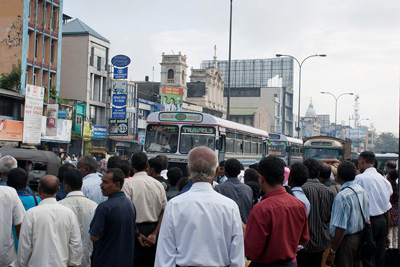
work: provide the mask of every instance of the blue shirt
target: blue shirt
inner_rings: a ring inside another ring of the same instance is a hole
[[[292,188],[291,188],[293,195],[298,199],[305,204],[307,211],[307,216],[309,215],[310,211],[310,203],[308,199],[304,193],[301,187],[294,187]]]
[[[56,196],[56,200],[59,201],[65,198],[67,194],[65,190],[64,185],[65,184],[61,183],[59,184],[60,190],[57,194]]]
[[[121,266],[132,267],[134,263],[134,251],[136,223],[136,210],[131,200],[127,198],[124,192],[120,191],[110,196],[108,200],[98,205],[89,230],[90,235],[100,239],[93,245],[92,266],[101,266],[108,267]]]
[[[100,185],[101,183],[101,177],[96,173],[92,173],[87,175],[83,178],[83,181],[81,190],[87,198],[99,204],[107,200],[107,197],[103,196]]]
[[[337,227],[345,229],[345,235],[357,233],[361,231],[364,227],[364,223],[362,215],[361,216],[360,205],[361,205],[364,216],[366,221],[369,221],[369,199],[368,195],[364,189],[353,181],[348,181],[342,185],[340,192],[336,196],[334,200],[331,215],[330,225],[329,230],[330,230],[330,234],[333,238]],[[357,193],[357,197],[352,190],[345,187],[350,187]],[[358,200],[359,198],[360,206]]]

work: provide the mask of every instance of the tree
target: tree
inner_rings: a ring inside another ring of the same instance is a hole
[[[395,137],[393,133],[387,132],[382,132],[377,138],[375,144],[375,152],[377,153],[381,153],[394,152],[398,153],[399,149],[399,139]]]
[[[20,89],[21,81],[21,62],[22,61],[18,60],[18,65],[13,64],[11,72],[7,74],[8,73],[2,73],[0,79],[0,88],[10,90],[18,90]]]

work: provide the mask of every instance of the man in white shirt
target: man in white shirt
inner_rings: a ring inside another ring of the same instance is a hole
[[[0,266],[11,266],[16,259],[16,253],[14,244],[14,240],[12,226],[14,224],[16,230],[17,236],[19,236],[21,225],[25,215],[25,210],[19,197],[15,189],[7,186],[0,186]]]
[[[158,241],[155,266],[160,267],[191,266],[219,266],[244,267],[244,246],[242,224],[238,206],[234,201],[214,191],[211,184],[218,171],[218,161],[213,151],[203,146],[191,150],[188,156],[188,164],[187,168],[189,176],[193,184],[189,191],[170,200],[166,207]]]
[[[43,267],[66,266],[77,266],[81,265],[82,252],[83,248],[78,222],[74,213],[68,208],[56,202],[55,196],[59,190],[59,181],[57,177],[50,175],[46,175],[39,180],[38,194],[42,200],[38,206],[28,210],[21,227],[18,251],[18,266],[39,266]]]
[[[100,176],[96,173],[98,168],[97,162],[91,155],[86,155],[77,162],[77,168],[81,173],[83,177],[82,191],[85,196],[89,199],[99,204],[107,200],[107,197],[103,196],[100,186],[101,182]]]
[[[71,209],[75,214],[78,220],[83,246],[82,267],[91,267],[91,257],[93,249],[93,244],[90,238],[89,230],[90,228],[90,224],[96,211],[97,205],[94,201],[90,200],[83,194],[81,190],[82,182],[82,175],[78,170],[74,169],[68,171],[64,173],[64,186],[67,193],[66,198],[58,202]]]
[[[378,173],[374,167],[376,158],[374,152],[367,151],[360,153],[358,167],[361,174],[357,175],[354,182],[359,185],[367,192],[370,202],[370,218],[374,240],[376,241],[377,250],[375,255],[370,255],[372,256],[370,261],[365,261],[363,258],[363,266],[385,266],[385,241],[388,235],[390,223],[389,211],[391,207],[390,198],[393,192],[390,182],[386,180],[383,176]]]

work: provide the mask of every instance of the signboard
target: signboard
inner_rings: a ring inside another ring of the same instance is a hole
[[[42,122],[43,105],[44,89],[45,88],[27,84],[25,94],[25,107],[24,116],[23,139],[23,143],[30,144],[39,144],[41,141],[41,120]]]
[[[47,141],[53,141],[58,142],[56,141],[63,142],[70,142],[71,140],[72,120],[68,120],[60,119],[57,120],[56,135],[54,136],[48,136],[46,135],[47,123],[47,117],[43,116],[42,119],[42,140]]]
[[[139,136],[139,142],[143,144],[145,143],[145,133],[140,133]]]
[[[67,118],[68,114],[67,116],[67,110],[58,110],[58,118]]]
[[[23,133],[23,122],[21,121],[7,120],[0,120],[0,140],[3,141],[22,141]]]
[[[122,142],[116,142],[115,146],[118,147],[130,147],[130,143]]]
[[[98,126],[94,125],[93,127],[92,125],[92,137],[95,138],[107,138],[107,127],[103,126]]]
[[[128,136],[128,119],[110,119],[109,122],[109,135],[112,136]]]
[[[83,136],[85,141],[89,141],[91,140],[92,132],[92,128],[91,130],[92,123],[88,121],[84,121],[84,132]]]
[[[112,91],[114,94],[127,93],[127,81],[115,80],[114,80],[112,84]]]
[[[186,127],[182,127],[182,133],[191,134],[215,134],[215,128],[209,127],[190,127],[184,126]]]
[[[127,67],[123,68],[118,68],[114,67],[113,79],[127,79],[128,73],[128,69]]]
[[[129,57],[124,55],[115,55],[111,60],[112,65],[113,65],[117,67],[125,67],[129,65],[131,61]]]
[[[183,88],[179,88],[163,86],[162,89],[162,105],[164,106],[164,110],[167,111],[181,111],[182,109],[183,92]]]
[[[171,121],[190,122],[202,122],[203,120],[203,116],[202,114],[194,113],[170,113],[167,112],[163,113],[159,113],[159,120],[162,121]]]
[[[126,117],[126,108],[127,98],[127,94],[113,94],[112,99],[112,118],[115,119],[125,119]]]
[[[48,104],[47,107],[47,112],[46,131],[46,136],[56,136],[57,134],[57,126],[58,108],[58,104]]]

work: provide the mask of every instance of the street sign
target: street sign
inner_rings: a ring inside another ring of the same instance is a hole
[[[121,68],[125,67],[129,65],[131,61],[129,57],[124,55],[115,55],[111,60],[112,65],[116,67],[121,67]]]
[[[128,73],[128,67],[122,68],[118,68],[114,67],[113,79],[127,79]]]
[[[126,110],[127,98],[127,94],[113,94],[112,99],[112,118],[115,119],[125,119],[126,117]]]

